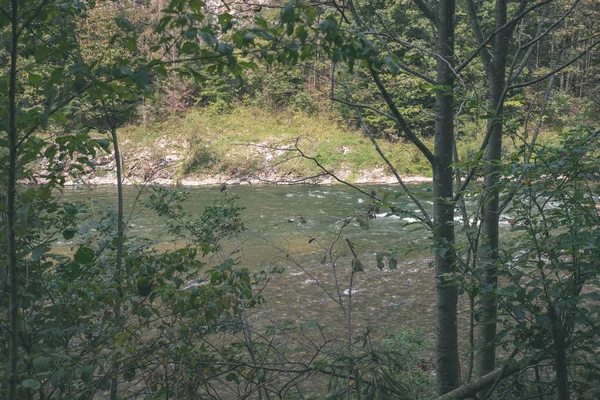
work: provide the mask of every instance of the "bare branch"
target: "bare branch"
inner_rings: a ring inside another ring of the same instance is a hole
[[[11,16],[4,8],[0,7],[0,13],[4,15],[8,18],[9,18],[10,20]]]
[[[423,215],[425,224],[426,224],[431,228],[433,228],[433,223],[422,203],[414,196],[406,185],[396,169],[379,146],[377,141],[371,132],[371,131],[365,122],[360,111],[360,107],[355,106],[355,111],[360,121],[364,131],[366,132],[374,147],[379,155],[384,161],[400,185],[408,196],[419,209]],[[352,93],[346,84],[345,86],[348,97],[352,97]],[[334,81],[332,80],[331,84],[333,89]]]
[[[554,0],[545,0],[541,2],[533,5],[522,12],[518,14],[505,24],[495,30],[485,39],[471,55],[456,68],[456,72],[460,72],[469,65],[472,60],[487,46],[495,36],[497,34],[505,29],[510,29],[511,26],[531,12],[543,6],[552,2]]]
[[[371,75],[379,89],[381,94],[396,120],[399,130],[405,134],[403,135],[407,138],[419,149],[432,165],[434,164],[434,156],[430,149],[419,139],[406,122],[396,106],[391,96],[383,84],[375,71],[371,67],[370,70]]]
[[[413,0],[413,2],[425,16],[427,18],[435,24],[437,25],[438,21],[437,16],[435,12],[432,7],[423,0]]]
[[[470,398],[480,391],[494,384],[494,383],[514,374],[529,366],[537,364],[547,357],[547,354],[543,353],[538,354],[528,358],[521,358],[519,361],[511,360],[503,366],[466,385],[462,386],[447,393],[437,398],[437,400],[454,400]]]
[[[525,87],[538,83],[548,78],[573,64],[585,55],[600,43],[600,41],[594,42],[583,51],[575,57],[553,70],[535,79],[522,83],[509,86],[508,89],[509,90]],[[600,36],[600,34],[598,34],[591,37],[596,37]]]
[[[476,6],[473,0],[467,0],[467,7],[471,21],[471,25],[478,45],[481,46],[484,42],[483,32],[478,18]],[[484,47],[482,47],[482,51],[480,53],[485,70],[489,71],[491,67],[491,56],[489,51]]]
[[[350,102],[345,100],[334,97],[330,97],[330,100],[336,102],[355,108],[366,109],[370,110],[380,115],[384,116],[397,124],[397,120],[392,116],[378,109],[371,106],[355,103]]]

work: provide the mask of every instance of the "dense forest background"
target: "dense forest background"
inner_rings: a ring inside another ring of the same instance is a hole
[[[54,0],[1,0],[0,5],[0,194],[1,312],[0,317],[2,365],[0,395],[9,399],[90,398],[427,399],[573,399],[597,398],[600,392],[598,366],[599,160],[600,5],[594,0],[527,0],[270,1],[85,2]],[[171,182],[210,175],[225,180],[235,176],[262,181],[312,181],[321,177],[351,185],[366,197],[364,214],[341,220],[336,238],[320,245],[323,266],[336,278],[333,287],[322,286],[323,296],[334,302],[345,324],[344,332],[331,338],[317,322],[268,325],[248,317],[265,303],[264,288],[283,268],[277,263],[249,269],[225,243],[245,230],[235,198],[222,185],[218,199],[199,216],[186,211],[187,192],[149,185],[159,177],[175,178]],[[352,287],[367,268],[397,270],[399,249],[376,253],[370,264],[344,232],[351,223],[363,227],[368,236],[369,219],[383,210],[388,217],[408,218],[426,232],[429,245],[417,250],[431,254],[435,293],[432,345],[421,334],[390,327],[385,331],[358,330],[353,323]],[[67,183],[80,183],[109,172],[116,185],[116,208],[99,214],[79,202],[65,202],[59,195]],[[134,201],[164,219],[172,246],[131,234],[122,191],[126,181],[140,191]],[[371,191],[352,184],[367,170],[385,170],[399,189]],[[405,182],[409,174],[432,177],[431,191],[424,200]],[[510,211],[510,236],[499,229],[501,214]],[[468,327],[459,330],[459,304],[465,304]],[[73,244],[68,251],[56,251],[59,239]]]

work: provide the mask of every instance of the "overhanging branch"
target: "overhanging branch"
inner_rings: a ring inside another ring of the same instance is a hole
[[[396,106],[391,96],[383,84],[376,72],[370,67],[370,73],[387,105],[390,109],[397,123],[399,130],[404,133],[404,136],[410,140],[422,153],[432,165],[435,163],[434,156],[430,149],[419,139],[406,122]]]

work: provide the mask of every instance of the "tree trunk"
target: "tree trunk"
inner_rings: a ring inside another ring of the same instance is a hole
[[[439,395],[446,393],[460,386],[460,375],[457,339],[457,313],[458,291],[453,279],[455,271],[454,234],[453,177],[452,165],[453,159],[454,105],[453,87],[455,76],[452,68],[454,57],[454,26],[455,0],[440,0],[438,12],[438,53],[444,59],[437,59],[437,78],[435,134],[435,141],[433,173],[434,181],[434,238],[436,247],[435,256],[436,282],[436,334],[437,338],[436,353],[436,369]]]
[[[124,242],[124,227],[123,218],[124,212],[122,170],[121,158],[118,140],[117,129],[111,126],[110,130],[112,138],[115,156],[115,160],[117,180],[117,241],[115,271],[113,279],[118,288],[119,294],[121,297],[121,276]],[[119,371],[121,364],[118,358],[113,364],[113,368],[111,381],[110,400],[116,400],[118,395]],[[113,310],[115,319],[120,321],[121,317],[121,299],[115,300],[115,305]]]
[[[570,400],[568,377],[566,349],[567,349],[564,327],[555,309],[550,311],[553,324],[553,334],[555,355],[554,355],[556,366],[556,377],[555,379],[557,391],[557,400]]]
[[[9,158],[6,203],[7,225],[7,256],[9,305],[8,316],[9,320],[8,379],[8,400],[17,400],[18,374],[18,340],[19,336],[18,309],[17,263],[16,232],[16,212],[15,208],[17,171],[17,147],[18,143],[16,117],[16,91],[18,44],[18,0],[11,0],[11,44],[9,82],[9,130],[8,134],[9,150]]]
[[[488,87],[489,99],[488,110],[493,117],[488,120],[488,129],[491,133],[484,159],[486,163],[483,196],[482,227],[481,231],[482,237],[479,257],[482,268],[481,283],[483,287],[480,306],[479,348],[476,371],[477,377],[481,377],[494,370],[496,361],[496,348],[495,344],[496,332],[497,305],[495,292],[498,282],[496,264],[498,255],[499,237],[499,192],[498,185],[500,174],[503,126],[503,97],[510,30],[505,29],[495,35],[494,42],[494,57],[488,65],[487,72],[489,83]],[[507,23],[507,0],[496,0],[496,30]]]

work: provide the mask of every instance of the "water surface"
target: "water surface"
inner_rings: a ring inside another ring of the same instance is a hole
[[[283,274],[274,276],[265,292],[266,304],[254,317],[275,323],[285,321],[317,321],[335,330],[344,328],[346,322],[338,304],[331,298],[340,299],[347,305],[351,296],[353,325],[358,330],[365,327],[402,329],[417,328],[431,330],[433,326],[434,282],[431,264],[431,254],[428,250],[405,252],[415,246],[424,248],[430,245],[429,232],[408,215],[400,217],[386,216],[386,209],[378,210],[377,218],[367,219],[369,200],[367,196],[345,186],[234,186],[227,188],[227,194],[240,196],[239,204],[245,208],[241,215],[247,229],[235,242],[227,246],[241,246],[240,262],[252,270],[260,270],[274,264],[285,267]],[[138,235],[168,242],[164,221],[153,212],[144,208],[141,202],[144,198],[136,200],[137,189],[125,186],[126,215],[133,213],[128,229],[128,235]],[[90,209],[97,214],[102,209],[116,204],[116,188],[98,186],[66,189],[63,196],[68,200],[82,200],[91,204]],[[219,187],[187,188],[191,195],[185,209],[193,214],[198,214],[221,194]],[[396,251],[397,269],[378,269],[375,254]],[[351,255],[348,240],[364,266],[364,271],[355,275],[351,293],[350,288]],[[429,184],[411,186],[422,198],[426,207],[431,208]],[[369,222],[367,231],[354,219],[341,230],[348,218],[357,217]],[[367,191],[374,189],[382,196],[384,191],[393,192],[395,187],[363,187]],[[409,212],[416,211],[416,206],[398,200],[403,210]],[[333,255],[337,260],[335,272],[328,255]]]

